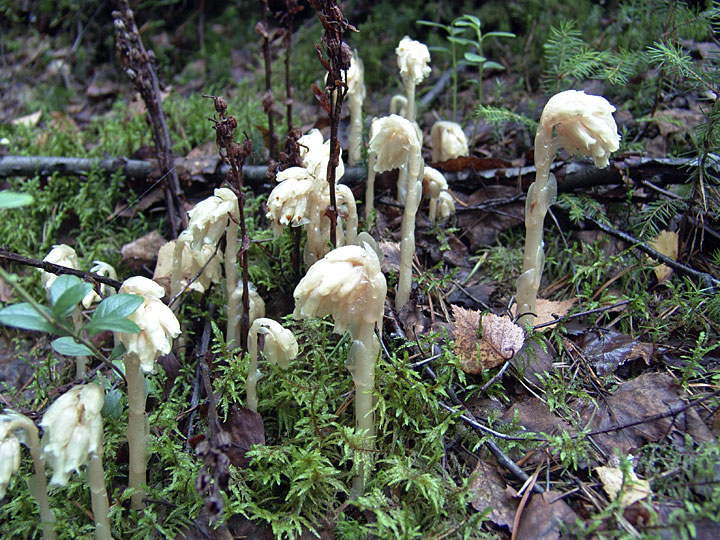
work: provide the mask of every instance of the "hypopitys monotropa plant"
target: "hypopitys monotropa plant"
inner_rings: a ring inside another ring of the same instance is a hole
[[[172,297],[179,293],[182,276],[184,252],[188,243],[197,262],[197,266],[201,268],[200,261],[207,262],[224,233],[226,237],[225,262],[226,292],[229,299],[238,285],[237,262],[238,245],[237,236],[237,224],[239,220],[239,206],[237,196],[230,188],[219,188],[214,190],[214,194],[200,202],[188,212],[189,222],[186,231],[178,237],[175,245],[171,289]],[[240,328],[231,322],[239,320],[238,313],[242,311],[239,306],[229,301],[227,305],[227,318],[229,322],[226,332],[226,340],[230,348],[239,345]],[[209,272],[208,276],[216,275]]]
[[[140,328],[140,332],[136,334],[117,332],[118,338],[125,348],[124,361],[128,395],[128,420],[127,435],[129,447],[129,486],[135,490],[130,501],[134,509],[143,509],[144,486],[146,482],[146,468],[147,464],[146,445],[146,401],[144,373],[153,372],[158,356],[170,353],[172,346],[172,340],[180,335],[180,325],[172,311],[160,300],[165,294],[163,287],[148,278],[138,276],[127,279],[118,292],[138,295],[143,298],[143,303],[127,318]]]
[[[73,472],[79,472],[82,466],[87,465],[87,474],[96,529],[96,539],[101,540],[112,540],[108,516],[109,506],[102,461],[103,426],[101,412],[104,401],[104,393],[102,388],[95,384],[86,384],[73,387],[53,402],[44,414],[40,423],[44,431],[42,442],[44,458],[53,469],[51,484],[65,486]]]
[[[298,344],[292,332],[280,325],[277,321],[262,317],[254,320],[250,328],[248,336],[248,352],[250,360],[246,382],[246,404],[250,410],[257,412],[258,399],[256,390],[257,382],[262,375],[258,366],[259,354],[261,351],[266,360],[272,364],[276,364],[283,369],[288,369],[290,361],[298,355]],[[259,336],[262,336],[263,345],[259,348]]]
[[[430,54],[427,46],[420,42],[413,40],[406,35],[400,42],[396,50],[398,68],[405,87],[407,98],[407,119],[414,123],[416,116],[415,93],[416,85],[421,83],[430,73],[431,69],[429,65],[430,59]]]
[[[355,49],[350,64],[350,68],[347,72],[347,91],[346,98],[350,114],[350,127],[348,135],[348,161],[349,165],[355,165],[360,162],[362,145],[362,130],[363,126],[362,115],[362,108],[363,102],[366,96],[366,91],[364,83],[364,69],[362,61]]]
[[[597,168],[608,167],[610,154],[618,149],[620,138],[612,114],[616,109],[602,96],[587,95],[583,91],[569,90],[555,95],[550,99],[543,110],[535,139],[534,148],[536,179],[528,191],[525,216],[526,238],[522,273],[517,282],[516,301],[520,324],[532,324],[544,261],[543,222],[549,206],[555,201],[557,189],[555,178],[549,171],[557,148],[563,147],[570,152],[592,157]]]
[[[395,306],[398,311],[409,299],[412,281],[412,260],[415,250],[415,240],[414,236],[415,218],[422,193],[422,176],[424,168],[419,131],[414,123],[397,115],[391,115],[373,123],[372,130],[373,134],[370,144],[370,151],[374,156],[373,170],[377,172],[385,172],[396,168],[400,169],[398,181],[398,198],[405,206],[401,230],[401,255],[399,276],[395,302]]]
[[[355,384],[355,425],[359,433],[367,439],[367,449],[372,450],[374,444],[375,428],[373,408],[373,396],[375,372],[375,360],[379,351],[379,343],[375,335],[376,326],[381,326],[387,289],[386,280],[380,269],[380,262],[374,249],[364,241],[362,246],[352,245],[335,248],[309,269],[294,291],[295,305],[294,318],[320,317],[330,314],[334,322],[334,332],[341,334],[348,331],[353,341],[346,363]],[[362,492],[365,476],[370,473],[370,468],[361,460],[358,464],[358,473],[354,481],[354,492],[357,496]]]
[[[27,445],[33,461],[35,475],[29,480],[32,494],[38,502],[44,540],[54,540],[56,536],[54,525],[55,519],[50,507],[47,491],[47,484],[41,446],[36,425],[27,417],[10,409],[5,409],[0,416],[0,499],[5,497],[7,487],[13,475],[17,473],[20,466],[21,456],[21,444]]]

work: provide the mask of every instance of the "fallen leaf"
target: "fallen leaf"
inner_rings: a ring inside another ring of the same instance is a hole
[[[512,319],[506,315],[501,317],[491,313],[482,316],[482,340],[489,346],[487,362],[498,365],[511,358],[522,348],[525,339],[524,330],[518,325],[512,322]],[[483,343],[481,345],[481,357],[486,348]]]
[[[160,248],[167,242],[157,231],[153,231],[140,238],[123,246],[121,252],[123,262],[129,266],[134,273],[139,273],[154,268]]]
[[[614,502],[620,495],[620,507],[625,508],[638,501],[648,497],[651,493],[650,485],[648,481],[639,479],[634,471],[630,470],[627,477],[624,476],[622,470],[616,467],[599,466],[592,469],[596,472],[603,485],[603,489]]]
[[[258,413],[244,407],[232,406],[228,413],[228,418],[226,422],[221,424],[222,429],[226,431],[230,434],[232,442],[231,447],[226,453],[233,465],[240,468],[244,468],[248,465],[249,461],[246,457],[247,452],[254,444],[265,444],[264,427],[262,418]]]
[[[666,137],[671,134],[683,134],[690,133],[694,126],[698,125],[704,121],[704,114],[699,110],[680,109],[677,108],[660,111],[656,111],[653,116],[653,120],[657,125],[662,136]]]
[[[564,501],[561,494],[553,491],[533,494],[531,500],[524,510],[517,532],[516,538],[524,540],[553,540],[560,539],[561,532],[564,526],[574,523],[579,517]]]
[[[693,407],[676,414],[655,420],[643,420],[655,415],[668,413],[685,405],[687,396],[669,375],[662,373],[646,373],[620,385],[614,394],[594,403],[586,400],[581,400],[576,407],[584,424],[592,431],[603,430],[638,422],[638,424],[622,429],[594,435],[593,441],[605,455],[627,455],[632,454],[645,444],[668,438],[680,449],[684,448],[686,433],[696,442],[703,442],[713,440],[713,435]]]
[[[555,301],[543,299],[537,299],[536,303],[534,325],[542,324],[554,321],[561,317],[565,316],[569,311],[575,305],[577,300],[574,298],[560,301]],[[554,324],[538,329],[542,332],[554,328],[557,324]],[[516,308],[515,304],[513,307]]]
[[[662,231],[656,238],[649,242],[650,246],[660,253],[674,260],[677,260],[678,254],[678,235],[676,232]],[[659,283],[665,282],[672,275],[673,269],[662,263],[654,267],[655,274]]]
[[[455,351],[460,360],[461,368],[467,373],[476,374],[499,365],[512,358],[516,352],[520,350],[524,342],[524,331],[507,316],[500,317],[491,313],[482,316],[482,335],[478,339],[477,334],[481,312],[466,309],[456,305],[452,305],[455,322],[454,336],[455,340]]]
[[[16,119],[12,121],[12,125],[21,126],[28,128],[36,126],[38,124],[42,114],[42,111],[38,111],[30,114]]]
[[[513,365],[523,379],[528,382],[542,389],[543,384],[538,375],[542,375],[553,372],[553,362],[555,358],[554,351],[549,343],[542,344],[534,340],[527,343],[511,360]]]
[[[495,467],[479,459],[472,474],[472,478],[467,489],[473,496],[471,503],[474,509],[480,512],[490,508],[488,519],[498,526],[507,527],[512,531],[514,516],[517,507],[517,503],[508,499],[505,492],[506,483]]]
[[[453,334],[455,343],[454,350],[460,361],[461,367],[466,373],[480,373],[483,369],[482,365],[478,362],[476,344],[478,340],[478,332],[480,321],[480,312],[466,309],[456,305],[452,305],[453,316],[455,328]]]
[[[576,343],[579,349],[583,351],[586,357],[598,375],[604,376],[613,372],[619,367],[630,361],[640,359],[647,365],[651,363],[655,347],[650,343],[638,341],[631,337],[617,332],[597,330],[586,332],[580,336]]]

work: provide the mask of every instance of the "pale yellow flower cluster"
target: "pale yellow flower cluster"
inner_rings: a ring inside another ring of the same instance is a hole
[[[334,332],[340,333],[348,329],[353,339],[357,339],[361,328],[369,324],[373,325],[382,318],[387,288],[385,278],[380,269],[380,264],[376,252],[364,241],[362,246],[352,245],[344,246],[333,250],[309,269],[294,291],[295,303],[294,317],[299,318],[320,317],[330,314],[334,321]]]
[[[138,334],[124,333],[117,333],[118,338],[125,347],[127,352],[138,356],[143,371],[150,372],[154,369],[155,360],[161,355],[168,354],[171,350],[173,339],[180,335],[181,331],[179,323],[173,312],[160,300],[165,294],[163,287],[148,278],[137,276],[125,281],[120,288],[119,293],[134,294],[142,296],[144,301],[137,310],[127,317],[138,325],[142,331]]]
[[[101,412],[104,401],[104,393],[101,387],[95,384],[88,384],[74,387],[57,399],[46,411],[40,423],[44,431],[42,442],[45,459],[53,468],[52,484],[65,485],[73,471],[79,472],[80,468],[87,463],[91,454],[102,450],[103,429]]]

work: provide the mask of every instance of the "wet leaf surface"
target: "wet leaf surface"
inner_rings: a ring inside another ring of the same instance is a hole
[[[684,438],[686,433],[696,442],[709,441],[713,439],[712,434],[695,410],[690,408],[676,415],[656,420],[643,421],[652,415],[666,414],[685,405],[687,396],[669,375],[662,373],[647,373],[621,384],[615,393],[599,401],[597,406],[585,401],[578,403],[579,413],[591,430],[601,430],[641,422],[637,425],[616,431],[596,435],[592,438],[606,456],[634,454],[644,444],[668,438],[677,448],[684,448]]]
[[[579,517],[562,498],[560,493],[552,491],[540,494],[534,493],[524,510],[518,527],[517,538],[525,540],[554,540],[562,538],[561,532],[565,526],[573,524]]]
[[[473,497],[471,504],[475,510],[482,512],[490,508],[488,518],[496,525],[500,527],[506,527],[512,531],[514,517],[517,507],[517,502],[509,499],[506,494],[506,483],[493,465],[481,460],[477,464],[472,473],[472,479],[469,486],[469,490]]]
[[[247,451],[255,444],[265,444],[265,440],[264,427],[262,418],[259,414],[241,406],[232,406],[229,411],[227,422],[221,424],[222,429],[230,433],[232,442],[230,449],[226,452],[232,464],[239,468],[243,468],[247,466],[249,462],[246,456]]]
[[[619,367],[630,361],[641,359],[646,366],[651,363],[654,351],[652,344],[639,341],[629,336],[612,331],[592,330],[583,334],[576,342],[580,350],[582,350],[595,371],[600,377],[613,372]]]

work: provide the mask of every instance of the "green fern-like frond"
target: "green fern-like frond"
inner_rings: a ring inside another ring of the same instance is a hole
[[[583,219],[590,218],[605,224],[610,224],[605,212],[604,207],[596,200],[590,196],[567,193],[563,193],[558,196],[557,205],[568,211],[570,219],[577,224]]]
[[[650,239],[658,236],[661,231],[666,228],[674,217],[686,209],[687,203],[682,199],[657,199],[646,204],[637,215],[638,223],[640,227],[638,237],[642,240]]]
[[[530,131],[534,133],[539,123],[534,120],[521,113],[517,113],[508,109],[502,107],[498,107],[479,105],[475,111],[476,116],[483,119],[491,125],[496,125],[503,126],[509,123],[517,123],[526,126]]]

